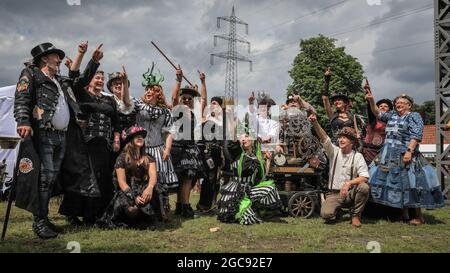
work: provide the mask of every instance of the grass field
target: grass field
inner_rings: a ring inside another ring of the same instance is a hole
[[[450,253],[450,207],[424,212],[425,220],[429,223],[421,226],[411,226],[403,223],[374,219],[364,219],[363,227],[358,229],[352,228],[347,219],[333,225],[325,225],[321,219],[317,216],[310,219],[302,219],[282,216],[269,218],[262,224],[250,226],[243,226],[236,224],[226,224],[218,222],[214,215],[203,215],[195,219],[185,220],[175,217],[172,223],[166,224],[158,224],[156,230],[132,230],[128,229],[104,230],[93,228],[75,228],[68,226],[63,217],[56,213],[58,206],[56,198],[51,203],[51,219],[57,224],[65,227],[65,233],[52,240],[40,240],[33,233],[31,229],[32,216],[27,212],[14,207],[12,211],[7,235],[5,241],[0,243],[0,252],[71,252],[67,248],[68,242],[74,241],[79,242],[82,252],[295,252],[369,252],[366,245],[372,241],[379,243],[381,252],[439,252]],[[0,203],[1,227],[6,209],[6,203]],[[192,194],[192,205],[198,200],[198,194]],[[210,232],[210,228],[220,228],[215,232]],[[172,202],[175,196],[171,196]]]

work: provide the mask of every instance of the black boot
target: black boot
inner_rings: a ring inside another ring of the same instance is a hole
[[[45,219],[35,216],[34,219],[32,227],[33,230],[39,238],[44,239],[49,239],[57,237],[58,233],[54,232],[48,225],[47,223],[47,219]]]
[[[50,198],[50,191],[40,191],[39,194],[39,207],[39,218],[44,219],[45,219],[47,225],[50,229],[56,233],[62,233],[63,229],[62,228],[55,225],[48,219],[48,209]]]
[[[182,210],[181,215],[186,218],[194,218],[194,212],[190,204],[182,204]]]
[[[32,226],[34,231],[39,237],[43,239],[47,239],[56,237],[59,231],[56,230],[62,230],[51,223],[48,219],[48,209],[50,197],[50,192],[47,190],[39,190],[39,215],[34,217],[34,221]]]
[[[182,203],[178,203],[177,201],[176,206],[176,208],[174,213],[175,215],[179,215],[182,214]]]
[[[53,231],[57,233],[62,233],[64,231],[63,228],[55,225],[47,218],[46,217],[46,222],[48,227]]]

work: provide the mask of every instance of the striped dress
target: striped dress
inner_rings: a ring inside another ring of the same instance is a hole
[[[165,204],[168,209],[168,192],[173,192],[177,190],[178,186],[178,179],[174,170],[171,158],[165,161],[162,158],[165,147],[165,137],[173,123],[172,115],[169,109],[147,104],[140,98],[135,100],[136,124],[146,129],[147,131],[147,135],[145,139],[146,152],[154,158],[156,162],[158,181],[162,188],[166,190],[167,195],[166,196]]]
[[[267,180],[261,181],[258,179],[261,175],[263,171],[257,158],[246,154],[243,159],[241,176],[238,172],[238,167],[240,159],[233,162],[231,166],[233,172],[233,176],[228,183],[221,188],[220,192],[221,196],[217,204],[219,209],[218,216],[218,220],[222,222],[230,222],[228,223],[238,222],[245,225],[249,225],[262,222],[262,220],[255,211],[256,208],[264,208],[275,209],[279,207],[281,203],[278,192],[273,182]]]

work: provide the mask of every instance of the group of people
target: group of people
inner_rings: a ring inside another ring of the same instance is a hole
[[[352,226],[361,226],[361,214],[368,199],[381,204],[403,209],[416,208],[411,224],[424,223],[420,208],[435,208],[443,205],[443,196],[434,169],[421,155],[417,148],[422,136],[423,123],[419,114],[410,111],[414,101],[407,95],[398,96],[393,103],[385,98],[375,103],[369,84],[365,86],[369,117],[367,125],[362,117],[351,113],[351,100],[344,94],[329,95],[330,69],[326,71],[322,96],[332,133],[331,139],[319,125],[314,108],[297,94],[289,94],[283,109],[287,123],[304,124],[298,132],[271,119],[270,109],[275,103],[268,95],[258,98],[256,107],[254,93],[249,98],[249,107],[243,132],[236,138],[226,139],[229,127],[235,126],[235,119],[227,117],[223,97],[212,97],[208,103],[205,74],[199,72],[200,89],[196,86],[182,87],[183,72],[180,66],[176,69],[176,80],[171,92],[170,102],[166,100],[162,84],[164,77],[153,65],[145,72],[141,83],[143,94],[140,98],[130,97],[130,83],[126,70],[107,74],[98,68],[103,57],[102,44],[95,49],[84,71],[80,73],[80,65],[88,48],[88,42],[82,42],[73,61],[67,58],[65,63],[69,70],[67,77],[60,74],[60,66],[66,54],[51,43],[39,44],[31,50],[32,59],[22,71],[16,87],[14,113],[17,123],[17,131],[23,140],[18,158],[19,164],[16,205],[31,212],[33,216],[33,231],[41,238],[54,238],[63,230],[48,219],[49,199],[56,194],[64,193],[59,212],[73,225],[87,224],[107,228],[134,226],[149,227],[157,221],[171,222],[170,193],[177,193],[174,215],[192,219],[196,214],[190,204],[190,193],[195,184],[201,181],[200,199],[196,207],[199,212],[211,211],[215,206],[219,222],[261,223],[260,209],[279,209],[281,202],[276,184],[267,175],[275,153],[300,153],[291,143],[301,136],[316,135],[322,144],[307,159],[311,166],[328,174],[328,191],[321,208],[321,215],[328,223],[336,218],[340,208],[347,205],[352,207]],[[196,101],[200,103],[200,112],[196,111]],[[105,81],[108,92],[104,90]]]

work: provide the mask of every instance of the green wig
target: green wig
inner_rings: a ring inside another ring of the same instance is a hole
[[[255,140],[253,144],[253,148],[255,152],[255,154],[258,160],[260,167],[261,175],[260,179],[263,180],[265,176],[264,161],[262,155],[261,148],[261,144],[259,141]],[[242,152],[240,156],[240,158],[238,162],[238,175],[240,178],[242,173],[242,169],[245,153],[246,155],[246,151],[241,147],[242,148]]]

